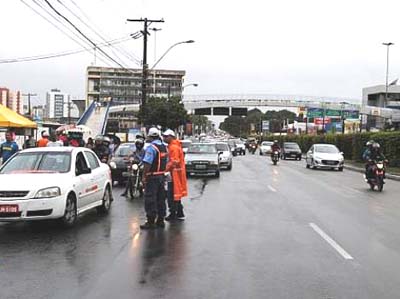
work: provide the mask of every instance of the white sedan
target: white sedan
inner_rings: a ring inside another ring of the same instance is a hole
[[[340,152],[338,148],[334,145],[330,144],[314,144],[307,153],[306,158],[306,167],[314,169],[316,168],[333,169],[338,169],[339,171],[343,171],[344,163],[344,159],[343,152]]]
[[[97,208],[98,212],[107,213],[111,207],[112,195],[111,173],[108,165],[100,162],[94,152],[88,149],[71,147],[49,147],[28,149],[17,153],[0,168],[0,221],[17,221],[51,219],[59,219],[66,226],[74,226],[78,215],[93,208]]]
[[[259,155],[264,155],[271,154],[272,152],[271,147],[273,144],[273,142],[269,141],[263,141],[261,144],[259,153],[261,154]]]

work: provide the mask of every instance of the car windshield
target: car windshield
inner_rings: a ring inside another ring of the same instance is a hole
[[[54,152],[32,152],[28,153],[21,153],[17,155],[7,162],[0,170],[0,174],[27,173],[65,173],[70,170],[71,158],[71,153],[63,152],[64,153]]]
[[[339,151],[335,146],[321,145],[319,146],[315,146],[315,152],[322,153],[339,153]]]
[[[197,154],[212,154],[217,153],[217,150],[215,144],[193,144],[189,147],[188,152],[188,153]]]
[[[300,149],[298,145],[296,144],[289,144],[285,143],[284,146],[284,148],[291,149],[296,149],[296,150]]]
[[[274,142],[262,142],[262,146],[271,146],[273,143]]]
[[[121,146],[116,150],[115,155],[116,156],[120,157],[124,157],[129,155],[136,150],[135,145],[130,145],[128,146]]]
[[[229,151],[229,149],[228,144],[221,143],[216,145],[217,149],[217,151]]]

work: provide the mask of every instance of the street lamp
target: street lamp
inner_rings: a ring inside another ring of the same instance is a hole
[[[188,40],[186,41],[182,41],[174,44],[167,49],[164,53],[155,63],[151,68],[150,70],[154,69],[157,65],[167,54],[171,49],[181,44],[188,44],[196,42],[193,40]]]
[[[189,83],[191,84],[187,84],[182,86],[182,90],[187,87],[191,86],[198,87],[198,83]]]
[[[386,74],[386,85],[385,96],[385,100],[384,107],[386,107],[388,96],[388,84],[389,66],[389,48],[392,44],[393,45],[395,44],[391,42],[386,42],[388,43],[383,43],[381,44],[387,47],[387,57]]]

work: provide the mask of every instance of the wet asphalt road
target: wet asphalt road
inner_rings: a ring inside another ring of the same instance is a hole
[[[94,212],[83,215],[74,229],[64,230],[52,222],[8,224],[0,224],[0,298],[400,298],[400,183],[389,180],[383,193],[369,191],[360,174],[348,171],[341,172],[307,170],[303,161],[281,161],[277,167],[272,166],[267,157],[247,156],[234,158],[233,171],[224,171],[219,179],[191,178],[189,182],[189,198],[184,201],[186,221],[170,224],[163,230],[140,232],[139,225],[144,219],[143,204],[140,200],[132,201],[120,197],[121,187],[114,188],[115,199],[110,216],[99,216]]]

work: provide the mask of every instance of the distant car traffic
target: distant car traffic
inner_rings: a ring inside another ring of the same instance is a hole
[[[217,147],[215,143],[194,143],[190,145],[190,146],[185,157],[186,165],[186,171],[188,175],[194,174],[205,175],[213,175],[216,177],[220,177],[220,167],[219,158],[220,156],[217,150]]]
[[[228,143],[224,142],[217,142],[216,144],[218,153],[223,153],[221,154],[220,155],[220,166],[226,167],[229,171],[230,170],[232,169],[233,161],[233,156],[232,154],[229,146]]]
[[[235,141],[237,148],[237,153],[240,155],[245,155],[246,153],[246,146],[244,142],[242,140],[239,139],[235,140]]]
[[[338,169],[339,171],[343,171],[344,164],[344,160],[343,153],[339,151],[339,150],[335,145],[329,144],[314,144],[307,153],[306,158],[306,167],[310,168]]]
[[[109,163],[111,170],[112,177],[112,181],[115,182],[121,183],[127,179],[123,176],[124,171],[125,172],[126,172],[129,164],[129,157],[136,149],[136,147],[134,143],[122,143],[117,149],[114,154]]]
[[[0,221],[18,221],[52,219],[59,219],[66,226],[73,226],[76,222],[78,215],[90,209],[95,208],[100,212],[108,212],[110,208],[112,199],[112,186],[110,170],[108,165],[100,162],[97,156],[90,149],[71,147],[48,147],[28,149],[19,152],[6,162],[0,169]]]
[[[272,153],[272,151],[271,147],[273,144],[273,142],[269,141],[263,141],[261,144],[260,149],[259,151],[260,155],[267,155]]]
[[[281,158],[285,160],[288,158],[293,158],[296,160],[301,160],[302,158],[302,153],[300,148],[298,144],[293,142],[284,142],[282,148],[281,154]]]
[[[227,142],[231,150],[233,156],[237,156],[240,151],[240,150],[237,146],[235,141],[232,139],[228,140]]]

